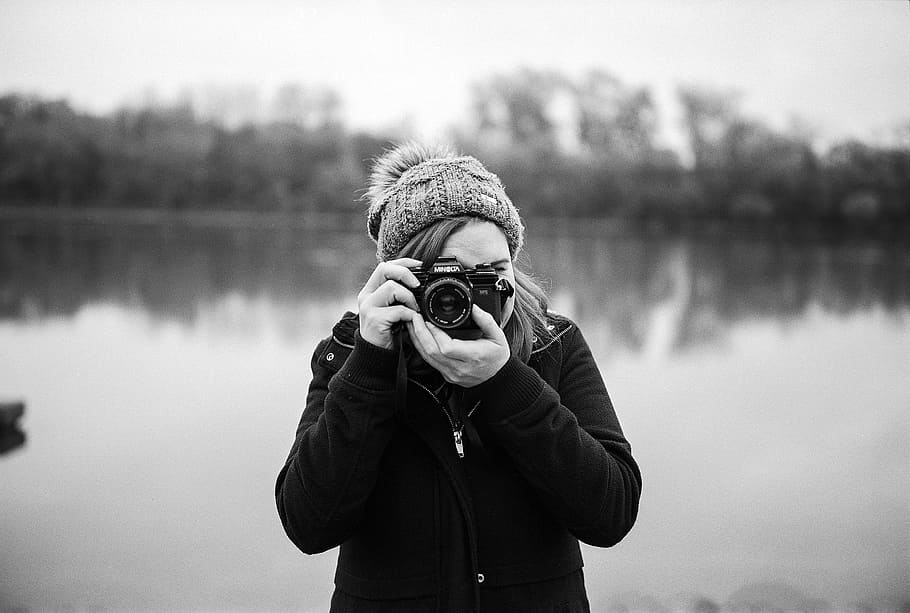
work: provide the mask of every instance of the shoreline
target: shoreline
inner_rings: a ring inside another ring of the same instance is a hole
[[[910,219],[882,220],[858,219],[847,221],[840,219],[827,219],[697,216],[597,217],[544,216],[528,215],[523,218],[528,229],[533,234],[563,236],[622,236],[630,234],[652,236],[686,236],[722,238],[729,235],[778,240],[840,241],[858,239],[873,240],[877,242],[903,244],[910,248]],[[231,209],[183,210],[144,208],[26,206],[22,205],[0,206],[0,221],[6,229],[16,225],[29,229],[62,227],[147,228],[229,231],[281,230],[286,231],[349,231],[365,224],[365,212],[332,212],[324,211],[302,212],[254,211]]]

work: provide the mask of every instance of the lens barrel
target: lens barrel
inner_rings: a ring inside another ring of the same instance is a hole
[[[464,323],[471,315],[471,308],[473,303],[471,288],[464,282],[458,279],[450,277],[442,277],[431,282],[423,294],[423,306],[422,310],[427,318],[435,325],[444,329],[456,328]]]

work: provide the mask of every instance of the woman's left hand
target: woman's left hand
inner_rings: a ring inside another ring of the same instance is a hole
[[[407,324],[412,342],[424,361],[441,373],[447,382],[466,388],[474,387],[486,381],[498,372],[506,363],[510,356],[509,344],[502,330],[491,315],[474,304],[471,317],[481,330],[482,336],[475,340],[452,339],[446,332],[430,323],[424,321],[420,315],[416,315]]]

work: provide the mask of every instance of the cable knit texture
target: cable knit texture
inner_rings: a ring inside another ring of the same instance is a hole
[[[500,180],[472,156],[459,156],[443,151],[424,149],[417,145],[405,145],[387,153],[376,162],[371,178],[371,185],[367,194],[370,200],[367,225],[369,234],[377,242],[377,258],[382,261],[396,257],[401,248],[417,233],[440,219],[465,215],[476,216],[493,222],[501,227],[505,235],[513,258],[517,255],[523,245],[524,227],[517,209],[508,197]]]

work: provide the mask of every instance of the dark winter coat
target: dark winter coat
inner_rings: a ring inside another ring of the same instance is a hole
[[[317,347],[312,360],[313,378],[295,441],[276,485],[277,508],[288,536],[305,553],[319,553],[340,545],[332,611],[495,611],[588,611],[578,540],[607,548],[624,538],[636,519],[642,479],[587,343],[574,322],[550,315],[552,338],[537,344],[527,365],[514,357],[491,379],[471,390],[456,389],[446,401],[447,386],[432,377],[409,379],[406,412],[396,412],[395,396],[397,353],[373,346],[358,336],[356,315],[348,313]]]

